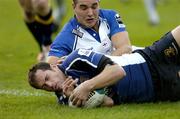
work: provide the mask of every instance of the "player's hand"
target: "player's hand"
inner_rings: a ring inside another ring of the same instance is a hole
[[[90,90],[88,88],[88,84],[87,86],[85,82],[83,83],[82,83],[77,87],[74,89],[70,96],[70,100],[72,103],[74,105],[78,107],[80,107],[84,105],[86,100],[88,99],[88,94],[89,96]]]
[[[57,60],[57,64],[62,64],[62,63],[67,57],[68,56],[65,56],[61,57],[61,58]]]
[[[71,77],[70,76],[63,82],[62,87],[63,92],[68,98],[72,92],[77,84],[78,79],[75,80],[71,78],[73,77]]]

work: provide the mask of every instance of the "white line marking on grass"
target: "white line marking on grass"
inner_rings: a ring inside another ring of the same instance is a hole
[[[8,90],[2,89],[0,90],[0,94],[10,95],[19,96],[52,96],[52,94],[48,94],[37,92],[39,91],[35,92],[30,92],[26,90],[24,90],[10,89]]]

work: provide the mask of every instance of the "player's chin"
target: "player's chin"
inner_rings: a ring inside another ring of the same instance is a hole
[[[96,22],[94,21],[89,22],[91,21],[87,22],[86,22],[85,26],[89,28],[93,28],[96,24]]]

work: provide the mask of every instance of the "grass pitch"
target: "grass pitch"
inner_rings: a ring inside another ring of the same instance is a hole
[[[145,119],[179,119],[180,115],[180,102],[171,103],[167,102],[155,104],[151,103],[139,104],[126,104],[109,108],[85,109],[75,109],[64,106],[58,105],[56,102],[56,97],[51,93],[40,91],[35,90],[30,87],[27,82],[27,73],[28,69],[32,64],[36,63],[36,56],[38,52],[38,47],[32,36],[27,29],[23,21],[22,16],[22,12],[18,4],[18,0],[0,0],[0,65],[1,69],[0,76],[0,119],[70,119],[103,119],[101,118],[110,119]],[[132,44],[140,46],[145,46],[150,44],[154,41],[159,39],[164,33],[172,29],[176,26],[180,24],[180,17],[179,13],[180,9],[180,0],[159,0],[162,1],[166,1],[158,4],[157,8],[160,15],[160,25],[152,27],[148,23],[148,18],[142,0],[130,0],[126,3],[121,3],[120,0],[101,0],[101,7],[108,9],[114,9],[118,11],[122,17],[125,24],[126,24]],[[66,0],[67,6],[67,14],[64,19],[63,24],[70,18],[73,14],[71,6],[71,0]]]

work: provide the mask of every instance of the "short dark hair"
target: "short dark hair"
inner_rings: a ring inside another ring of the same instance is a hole
[[[50,64],[45,62],[41,62],[39,63],[38,63],[32,66],[33,67],[29,69],[28,76],[28,81],[31,86],[37,89],[38,89],[40,88],[36,86],[38,85],[36,85],[38,81],[36,80],[36,76],[35,75],[37,70],[43,70],[43,71],[47,70],[51,70]]]
[[[77,4],[78,0],[73,0],[73,3],[76,4]],[[99,1],[101,0],[97,0]]]

